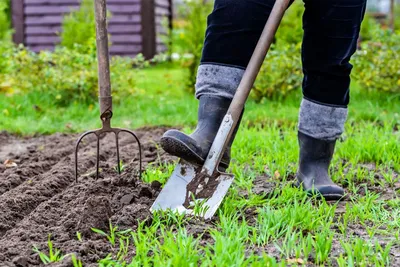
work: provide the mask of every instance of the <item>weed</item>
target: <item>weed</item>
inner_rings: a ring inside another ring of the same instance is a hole
[[[208,199],[196,199],[195,195],[192,192],[191,195],[192,200],[189,207],[192,211],[191,214],[195,216],[196,217],[202,217],[206,214],[210,207],[207,204]]]
[[[76,232],[76,236],[78,241],[82,242],[82,236],[80,232],[78,232],[80,231]]]
[[[321,264],[325,263],[328,259],[329,255],[331,251],[333,238],[334,233],[329,230],[329,227],[321,232],[316,234],[312,240],[312,245],[314,249],[315,253],[315,261],[317,264]]]
[[[119,168],[122,174],[123,171],[124,172],[126,166],[124,165],[122,160],[120,160],[119,163]],[[118,166],[114,166],[114,170],[118,173]]]
[[[341,254],[337,260],[339,266],[369,266],[372,264],[375,266],[390,266],[390,250],[392,246],[391,242],[383,248],[377,241],[374,246],[362,239],[357,238],[350,242],[341,241],[341,244],[346,254]]]
[[[142,180],[147,183],[150,183],[154,181],[158,181],[163,184],[167,181],[167,179],[171,176],[175,166],[174,164],[166,163],[162,163],[162,164],[154,166],[152,166],[156,164],[149,164],[148,168],[146,170],[143,174]]]
[[[82,261],[76,258],[75,254],[71,254],[71,260],[74,267],[83,267],[83,265]]]
[[[124,261],[126,256],[127,256],[129,249],[130,242],[130,238],[129,236],[119,237],[119,250],[117,254],[116,259],[121,262]]]
[[[46,254],[47,253],[41,251],[35,246],[34,245],[33,251],[38,254],[41,261],[45,264],[47,264],[61,261],[68,255],[62,255],[60,250],[56,248],[54,248],[53,243],[51,239],[51,234],[50,236],[49,234],[47,243],[48,247],[48,253]]]
[[[109,234],[108,234],[103,231],[99,229],[93,228],[91,228],[92,231],[96,233],[106,237],[109,242],[110,242],[112,246],[115,246],[116,242],[117,233],[118,226],[113,226],[110,220],[109,222]]]

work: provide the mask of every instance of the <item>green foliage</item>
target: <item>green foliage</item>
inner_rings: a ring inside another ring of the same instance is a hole
[[[395,30],[399,31],[400,29],[400,4],[396,4],[398,5],[395,5],[395,11],[394,24]]]
[[[106,237],[109,242],[114,246],[115,246],[116,236],[116,232],[118,228],[117,226],[113,226],[110,220],[109,225],[110,234],[107,234],[103,231],[99,229],[93,228],[91,230],[96,233]]]
[[[301,79],[300,44],[302,40],[302,23],[301,21],[304,8],[301,3],[296,2],[288,10],[277,34],[276,43],[262,69],[254,90],[254,95],[258,101],[265,97],[270,98],[285,96],[291,91],[300,87]],[[211,12],[213,1],[196,0],[190,1],[186,0],[180,11],[182,17],[184,17],[184,21],[174,21],[174,28],[171,34],[173,52],[177,52],[182,55],[189,54],[191,57],[185,57],[183,61],[183,66],[188,68],[187,88],[191,93],[194,92],[194,85],[196,81],[197,68],[200,61],[207,22],[207,15]]]
[[[150,183],[154,181],[158,181],[163,184],[165,183],[172,174],[173,171],[176,165],[172,164],[162,163],[164,164],[153,166],[155,167],[151,166],[154,164],[149,164],[149,166],[143,174],[142,176],[142,180],[147,183]]]
[[[83,267],[83,265],[82,261],[76,258],[75,254],[72,254],[71,256],[71,260],[74,267]]]
[[[67,255],[62,255],[60,250],[54,248],[53,244],[51,240],[51,235],[49,235],[48,238],[48,254],[44,253],[46,252],[42,252],[35,246],[32,250],[38,254],[41,261],[45,264],[47,264],[62,261],[66,256]]]
[[[338,266],[390,266],[390,251],[392,247],[392,243],[387,244],[386,247],[382,247],[376,240],[374,247],[373,244],[369,243],[364,240],[359,238],[356,238],[350,242],[346,242],[342,241],[340,242],[346,254],[341,254],[337,260]]]
[[[298,44],[302,42],[303,33],[302,24],[302,18],[304,11],[304,6],[302,1],[295,1],[289,8],[286,12],[284,17],[280,25],[276,35],[276,41],[278,45],[291,44]]]
[[[352,73],[353,78],[357,80],[362,87],[368,90],[376,90],[396,93],[400,93],[400,32],[394,33],[388,30],[378,29],[372,33],[373,37],[372,40],[362,43],[362,49],[354,56],[353,60],[355,68]]]
[[[301,54],[301,46],[303,33],[302,24],[302,18],[304,11],[304,7],[302,1],[295,1],[286,12],[276,35],[276,42],[271,48],[264,62],[254,86],[252,93],[256,101],[260,101],[264,98],[280,100],[301,87],[302,75],[302,70],[300,54]]]
[[[185,58],[183,65],[188,68],[189,72],[187,80],[187,87],[190,92],[194,92],[194,85],[196,81],[196,76],[199,63],[200,62],[207,24],[207,16],[212,11],[213,1],[201,0],[185,0],[183,6],[179,12],[184,16],[185,20],[179,24],[175,23],[176,28],[172,34],[172,42],[177,43],[176,47],[179,47],[179,53],[184,54],[189,54],[190,56]]]
[[[94,104],[97,100],[98,83],[97,62],[95,54],[82,52],[85,49],[70,49],[63,47],[56,48],[54,52],[44,51],[38,53],[34,53],[22,46],[16,47],[10,44],[0,45],[0,53],[3,59],[0,65],[0,92],[10,95],[35,91],[44,94],[50,95],[52,102],[58,106],[67,106],[75,102]],[[139,57],[135,59],[128,58],[114,57],[111,61],[111,76],[113,95],[116,102],[135,93],[135,73],[132,68],[133,65],[141,65],[143,62],[143,58]]]
[[[360,35],[362,41],[368,41],[373,39],[374,32],[375,32],[380,29],[381,26],[374,17],[367,13],[365,16],[361,26]]]
[[[264,98],[273,99],[281,99],[287,96],[291,92],[301,87],[302,75],[302,71],[300,55],[300,50],[301,44],[283,44],[273,47],[269,52],[260,71],[252,92],[256,101],[260,101]]]
[[[2,60],[0,60],[0,75],[5,72],[9,64],[10,63],[3,59],[9,57],[8,54],[13,48],[12,44],[13,43],[9,42],[0,41],[0,58],[1,56]],[[3,81],[3,80],[4,79],[0,79],[0,88]],[[1,93],[1,88],[0,91]],[[1,78],[1,75],[0,77]]]
[[[0,42],[4,40],[10,40],[11,35],[11,31],[10,8],[10,1],[8,0],[0,0]]]
[[[101,229],[91,228],[92,231],[107,238],[107,239],[113,247],[114,246],[118,243],[117,242],[118,238],[122,237],[125,235],[130,233],[131,231],[130,229],[121,231],[118,231],[118,226],[113,226],[110,220],[109,223],[109,234],[108,234],[102,230]]]
[[[126,166],[124,164],[122,160],[120,160],[118,164],[119,165],[114,166],[114,170],[118,173],[119,171],[117,170],[120,170],[121,173],[124,172]]]
[[[207,198],[203,199],[196,199],[194,194],[191,194],[192,201],[190,203],[189,209],[193,210],[192,211],[192,215],[196,217],[204,217],[209,209],[210,208],[207,204],[206,206],[208,200]]]
[[[83,0],[78,10],[73,11],[64,17],[62,24],[62,31],[60,35],[61,39],[61,45],[70,49],[79,49],[84,51],[82,52],[95,52],[96,32],[95,25],[94,4],[93,0]]]
[[[76,236],[78,241],[82,242],[82,236],[80,232],[78,232],[80,231],[76,232]]]

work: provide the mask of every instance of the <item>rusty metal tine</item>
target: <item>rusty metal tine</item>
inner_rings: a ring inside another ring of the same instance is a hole
[[[99,168],[100,154],[99,149],[100,151],[100,137],[101,136],[97,135],[97,154],[96,169],[96,180],[98,180],[99,176]]]
[[[142,173],[142,148],[141,143],[139,139],[134,132],[131,131],[126,129],[121,129],[120,133],[121,132],[126,132],[130,134],[134,137],[138,144],[139,156],[139,179],[141,179]]]
[[[83,138],[88,135],[90,134],[94,134],[96,132],[92,131],[88,131],[88,132],[83,133],[78,139],[76,143],[75,152],[75,181],[77,184],[78,180],[78,153],[79,145]]]
[[[139,155],[139,179],[143,178],[142,177],[142,170],[143,172],[142,165],[142,151],[141,144],[137,136],[135,134],[134,136],[138,143]]]
[[[118,135],[119,131],[116,131],[115,134],[116,138],[116,142],[117,158],[118,173],[121,174],[120,162],[119,147]]]

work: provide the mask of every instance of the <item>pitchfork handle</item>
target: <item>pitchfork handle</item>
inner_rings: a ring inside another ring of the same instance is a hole
[[[96,43],[97,47],[98,69],[98,77],[100,113],[103,114],[107,111],[112,111],[112,101],[111,92],[110,71],[109,54],[108,43],[107,20],[107,13],[106,0],[94,0],[95,6],[96,28]]]

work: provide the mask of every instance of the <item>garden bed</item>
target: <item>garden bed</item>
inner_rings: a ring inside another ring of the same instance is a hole
[[[65,252],[76,252],[85,263],[94,263],[107,255],[108,251],[107,241],[91,231],[92,227],[107,231],[109,218],[116,225],[134,228],[138,220],[144,220],[150,216],[149,208],[161,186],[156,182],[147,185],[137,179],[138,150],[136,143],[127,136],[121,134],[120,145],[122,159],[127,166],[120,177],[113,166],[116,166],[115,143],[111,136],[102,139],[100,179],[95,180],[95,145],[94,138],[83,143],[80,149],[80,175],[79,182],[75,184],[73,150],[77,135],[60,134],[27,138],[18,138],[3,132],[0,136],[0,156],[3,161],[9,159],[18,166],[6,168],[3,163],[0,168],[0,258],[0,262],[25,266],[40,265],[39,257],[32,250],[34,246],[42,248],[47,246],[47,238],[50,233],[55,246]],[[157,161],[171,161],[172,158],[164,154],[160,155],[153,141],[160,137],[164,128],[141,129],[137,133],[143,144],[144,152],[144,164]],[[82,233],[82,242],[77,241],[77,232]]]
[[[120,229],[137,229],[138,223],[146,221],[148,225],[152,224],[152,217],[149,211],[150,206],[159,192],[161,184],[157,182],[145,183],[139,180],[136,174],[138,163],[138,150],[136,144],[126,136],[122,136],[120,145],[122,160],[126,166],[119,177],[115,170],[116,163],[115,146],[112,136],[102,138],[100,179],[95,180],[95,143],[93,138],[82,144],[80,151],[80,182],[75,184],[73,152],[77,134],[56,134],[48,136],[38,136],[29,138],[17,137],[2,131],[0,135],[0,161],[10,160],[0,166],[0,258],[1,266],[34,266],[42,264],[37,253],[33,251],[34,245],[44,252],[48,250],[48,235],[50,234],[54,247],[60,249],[63,254],[74,253],[87,266],[96,266],[99,260],[106,258],[108,254],[117,254],[120,246],[112,246],[107,238],[90,230],[95,227],[109,233],[109,221]],[[144,168],[172,162],[176,159],[164,153],[156,143],[166,128],[153,128],[139,129],[137,133],[142,142],[144,150]],[[209,233],[210,229],[215,229],[217,218],[209,222],[192,220],[185,225],[188,234],[198,238],[201,245],[216,242]],[[254,194],[263,195],[270,198],[279,195],[279,181],[276,177],[260,176],[254,180],[252,190]],[[279,260],[283,257],[274,244],[258,246],[251,242],[246,242],[246,254],[260,254],[265,252]],[[400,187],[398,182],[393,188],[383,188],[370,184],[360,185],[360,195],[366,187],[369,191],[380,193],[379,199],[394,199]],[[348,235],[355,235],[362,239],[368,239],[368,234],[364,226],[349,222],[348,227]],[[248,226],[257,225],[258,208],[245,208],[244,213]],[[400,247],[395,245],[390,249],[391,265],[397,267],[400,263]],[[334,239],[329,257],[338,257],[343,251],[340,242]],[[335,210],[335,218],[344,213],[348,201],[339,203]],[[383,247],[389,242],[388,237],[378,235],[374,236]],[[130,243],[130,248],[124,257],[128,260],[135,256],[136,250]],[[71,266],[69,257],[56,266]],[[374,165],[362,165],[358,167],[375,171]],[[239,195],[243,198],[248,198],[248,192],[239,190]],[[303,263],[299,259],[282,259],[293,263]],[[332,231],[340,231],[333,226]],[[313,255],[308,260],[313,263]],[[377,178],[382,174],[376,173]]]

